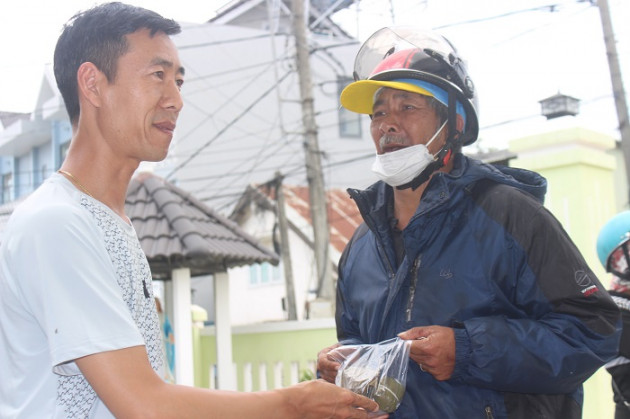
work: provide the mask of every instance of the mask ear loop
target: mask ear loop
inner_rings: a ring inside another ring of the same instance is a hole
[[[449,134],[445,143],[443,149],[446,148],[448,150],[445,154],[443,161],[443,166],[448,164],[453,154],[453,148],[460,142],[461,144],[461,132],[458,131],[456,126],[457,118],[456,108],[457,104],[456,100],[456,96],[453,92],[449,90],[448,97],[448,129]]]

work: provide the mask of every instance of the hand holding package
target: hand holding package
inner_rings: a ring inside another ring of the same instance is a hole
[[[337,385],[372,399],[378,403],[381,411],[391,413],[397,409],[405,392],[410,346],[410,341],[406,341],[399,338],[393,338],[376,344],[354,345],[348,345],[339,347],[330,352],[330,356],[336,361],[340,363],[340,367],[337,373],[336,380]]]

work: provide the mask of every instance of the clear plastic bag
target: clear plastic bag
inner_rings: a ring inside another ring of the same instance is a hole
[[[337,373],[336,380],[337,385],[367,397],[377,402],[382,412],[390,413],[395,411],[399,406],[405,391],[410,345],[411,341],[394,338],[376,344],[356,345],[348,345],[339,347],[330,352],[330,356],[336,361],[340,363],[340,367]]]

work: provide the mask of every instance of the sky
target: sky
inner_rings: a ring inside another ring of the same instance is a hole
[[[0,111],[31,112],[34,108],[45,63],[51,63],[56,42],[64,23],[78,11],[87,9],[105,1],[83,0],[0,0],[0,49],[2,58],[0,62]],[[127,3],[149,8],[167,17],[186,22],[201,23],[215,15],[215,11],[228,2],[224,0],[134,0]]]
[[[378,28],[392,24],[410,24],[437,29],[452,41],[466,60],[479,94],[479,114],[483,141],[478,142],[489,148],[504,148],[503,139],[533,133],[547,122],[540,114],[540,100],[561,93],[580,99],[580,114],[576,117],[559,118],[544,125],[545,129],[566,124],[578,124],[618,137],[617,122],[599,12],[590,2],[577,0],[364,0],[337,14],[333,19],[348,32],[362,41]],[[41,81],[44,64],[51,62],[55,43],[64,22],[76,12],[98,3],[93,0],[27,0],[13,1],[1,0],[0,11],[0,111],[29,112],[33,110]],[[214,16],[215,11],[229,2],[225,0],[128,0],[133,4],[149,8],[181,22],[202,23]],[[630,0],[608,0],[613,17],[613,24],[625,86],[630,83],[630,28],[627,22],[630,17]]]

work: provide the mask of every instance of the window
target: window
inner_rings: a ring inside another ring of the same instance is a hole
[[[266,262],[265,262],[261,264],[250,265],[250,285],[256,285],[273,284],[281,282],[280,266],[274,266]]]
[[[40,173],[40,178],[42,181],[48,177],[48,171],[46,163],[41,166]]]
[[[12,199],[12,190],[13,182],[12,175],[13,174],[9,173],[2,176],[2,203],[7,203],[11,201]]]
[[[67,141],[59,146],[60,158],[60,162],[63,162],[65,159],[67,155],[69,149],[70,143],[70,141]]]
[[[361,119],[362,115],[350,111],[340,106],[338,111],[339,125],[339,133],[340,137],[351,138],[361,138],[362,134],[361,125]],[[340,96],[341,92],[347,85],[353,81],[350,77],[338,77],[337,83],[338,89],[338,96]]]

